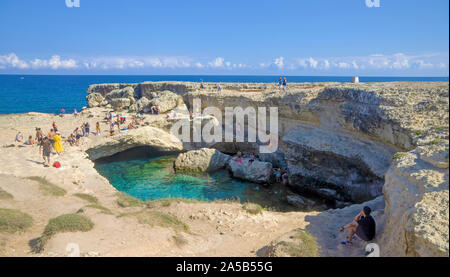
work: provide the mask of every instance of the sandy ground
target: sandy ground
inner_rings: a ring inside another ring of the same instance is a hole
[[[306,228],[317,238],[321,249],[321,256],[362,256],[361,245],[355,246],[359,251],[343,250],[338,246],[344,235],[334,231],[346,220],[351,220],[361,207],[352,206],[344,210],[337,210],[340,216],[332,216],[325,220],[316,220],[328,214],[315,212],[282,212],[265,211],[257,215],[253,215],[244,210],[240,203],[174,203],[167,207],[152,208],[175,216],[191,227],[189,231],[175,231],[171,228],[153,227],[139,223],[134,216],[118,216],[124,213],[136,211],[143,208],[122,208],[117,205],[116,189],[94,169],[93,164],[79,145],[71,147],[65,142],[63,155],[52,155],[52,162],[58,160],[62,165],[61,169],[44,167],[37,146],[25,146],[14,142],[15,135],[20,130],[26,139],[29,135],[35,135],[34,127],[41,127],[45,134],[50,130],[52,122],[55,121],[63,137],[67,137],[76,127],[87,121],[91,124],[91,130],[95,130],[95,122],[101,121],[103,113],[96,115],[80,114],[77,118],[70,114],[63,117],[46,114],[28,113],[30,114],[6,115],[0,116],[0,188],[13,195],[13,199],[0,201],[0,208],[18,209],[31,215],[34,220],[32,227],[24,233],[12,234],[0,233],[0,256],[67,256],[69,252],[66,248],[69,243],[78,243],[82,256],[256,256],[257,251],[275,239],[296,228]],[[74,213],[89,203],[72,195],[79,192],[95,195],[99,200],[100,204],[110,209],[113,214],[107,214],[95,209],[85,209],[84,213],[95,223],[94,228],[88,232],[63,233],[55,236],[50,240],[42,253],[36,254],[31,252],[29,242],[41,235],[49,219],[67,213]],[[64,197],[46,196],[38,190],[38,183],[24,178],[30,176],[42,176],[68,191]],[[108,128],[107,123],[101,122],[102,136],[106,136]],[[83,138],[83,143],[100,138],[92,135],[88,138]]]

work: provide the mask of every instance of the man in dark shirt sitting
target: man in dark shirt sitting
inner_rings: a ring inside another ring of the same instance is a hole
[[[345,225],[340,228],[340,232],[344,232],[345,229],[348,229],[348,233],[347,240],[342,242],[343,245],[351,245],[352,243],[353,235],[355,234],[361,239],[365,241],[372,241],[375,237],[375,231],[376,227],[375,222],[372,216],[370,215],[371,211],[370,207],[365,206],[361,212],[354,218],[354,221]]]

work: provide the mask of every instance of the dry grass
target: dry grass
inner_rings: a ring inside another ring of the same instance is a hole
[[[48,224],[46,226],[42,235],[32,246],[32,250],[36,253],[41,252],[44,248],[49,239],[58,233],[71,232],[79,232],[77,231],[85,232],[90,231],[94,227],[94,223],[87,217],[82,215],[76,214],[65,214],[49,220]]]
[[[4,200],[13,199],[13,195],[12,195],[1,188],[0,189],[0,200]]]
[[[251,203],[247,202],[241,207],[249,213],[254,215],[262,213],[263,208],[258,204],[254,203]]]
[[[67,192],[67,191],[63,189],[49,181],[45,178],[38,176],[34,176],[30,177],[27,177],[27,179],[35,181],[39,183],[39,190],[45,195],[55,196],[57,197],[64,196]]]
[[[142,224],[146,224],[152,226],[152,227],[157,226],[165,228],[171,228],[176,231],[189,231],[190,227],[174,216],[160,211],[146,210],[137,212],[119,215],[122,216],[133,216],[137,218],[138,222]]]
[[[120,192],[116,194],[118,198],[117,200],[117,204],[121,207],[134,207],[143,206],[144,204],[145,203],[141,200],[126,194],[121,192]]]
[[[81,193],[77,193],[73,195],[84,200],[92,204],[96,204],[98,203],[98,199],[94,196],[87,194]]]
[[[295,241],[293,242],[280,242],[280,246],[282,249],[282,251],[288,254],[292,257],[319,257],[319,250],[315,238],[310,234],[306,231],[301,229],[296,229],[294,235],[289,238]]]
[[[33,218],[29,215],[18,210],[8,209],[0,209],[0,232],[13,233],[26,231],[28,228],[32,226],[33,222]]]
[[[99,204],[91,204],[84,207],[87,208],[91,208],[99,210],[103,213],[112,215],[114,213],[111,210]]]
[[[401,159],[401,158],[406,156],[409,154],[402,152],[398,152],[394,154],[392,159],[395,160]]]

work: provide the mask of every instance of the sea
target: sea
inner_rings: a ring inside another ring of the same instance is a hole
[[[156,75],[146,76],[142,75],[138,76],[124,75],[0,75],[0,114],[23,113],[31,112],[58,113],[61,109],[65,109],[67,113],[72,113],[75,109],[80,111],[82,107],[87,105],[85,98],[87,94],[86,92],[90,84],[109,83],[137,83],[147,81],[184,81],[199,82],[202,80],[205,82],[242,82],[265,83],[276,83],[280,76],[232,76],[228,75],[224,76],[207,75],[203,76],[199,75]],[[449,77],[360,77],[360,82],[381,82],[404,81],[449,81]],[[289,82],[347,82],[351,81],[351,76],[286,76]]]

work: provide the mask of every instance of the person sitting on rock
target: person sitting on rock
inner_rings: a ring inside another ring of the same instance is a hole
[[[24,144],[27,145],[34,145],[35,143],[35,142],[32,136],[30,135],[28,138],[27,142],[26,140]]]
[[[19,131],[16,135],[15,140],[17,142],[22,142],[23,140],[23,134],[20,132]]]
[[[375,221],[371,215],[371,207],[365,206],[361,212],[357,215],[355,217],[353,221],[345,225],[340,228],[340,232],[344,232],[345,229],[348,229],[348,233],[346,241],[341,242],[341,244],[346,245],[351,245],[354,234],[355,235],[364,241],[370,241],[375,238],[375,234],[376,226]]]
[[[70,134],[67,140],[68,143],[69,141],[70,146],[73,146],[75,143],[75,139],[73,135],[74,134]]]

